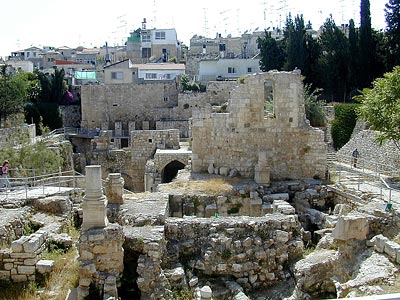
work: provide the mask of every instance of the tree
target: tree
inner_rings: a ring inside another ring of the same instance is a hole
[[[370,125],[375,130],[379,131],[378,137],[378,141],[382,142],[392,140],[399,149],[400,151],[400,66],[396,66],[392,72],[385,73],[382,78],[378,78],[373,82],[372,87],[363,89],[362,94],[354,98],[362,103],[357,111],[358,115]]]
[[[51,76],[51,88],[52,92],[51,97],[51,102],[60,104],[62,101],[64,96],[67,89],[67,87],[66,83],[64,79],[65,75],[65,73],[64,69],[55,69],[53,74]]]
[[[359,66],[359,56],[358,41],[358,37],[357,32],[355,28],[355,24],[353,19],[352,18],[349,22],[349,34],[348,38],[349,42],[349,78],[350,90],[356,90],[359,86],[358,82]]]
[[[330,98],[331,101],[336,100],[340,100],[345,101],[347,97],[347,93],[349,88],[349,67],[348,63],[349,59],[349,45],[348,40],[341,30],[336,25],[331,15],[331,17],[327,19],[323,25],[323,30],[320,36],[319,41],[321,45],[322,54],[318,60],[319,75],[321,83],[319,87],[323,88],[326,98]]]
[[[285,54],[280,42],[273,38],[270,32],[265,31],[265,37],[261,38],[260,36],[257,40],[258,46],[260,50],[260,66],[261,70],[265,72],[271,70],[281,70],[283,66]]]
[[[7,65],[1,66],[0,77],[0,126],[2,120],[6,120],[9,115],[17,113],[23,111],[23,105],[26,100],[27,96],[27,83],[25,79],[20,72],[13,73],[8,69]]]
[[[387,26],[387,31],[386,33],[388,40],[389,51],[388,56],[388,67],[392,68],[393,67],[400,64],[400,0],[389,0],[385,7],[385,14]]]
[[[361,87],[369,87],[373,78],[372,70],[372,66],[374,63],[373,59],[375,55],[375,49],[372,36],[371,20],[370,11],[370,4],[369,0],[361,0],[361,8],[360,15],[361,13],[360,26],[359,42],[360,74],[359,72],[360,79],[360,83]]]
[[[304,70],[306,59],[306,44],[305,39],[306,31],[304,23],[303,15],[297,15],[293,21],[290,15],[289,15],[286,22],[285,34],[286,44],[286,48],[287,58],[284,67],[285,70],[292,70],[296,68]]]

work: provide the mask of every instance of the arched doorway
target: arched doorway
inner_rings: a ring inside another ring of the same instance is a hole
[[[163,170],[161,174],[161,183],[168,183],[172,181],[175,177],[177,174],[179,170],[184,169],[185,165],[182,163],[176,160],[174,160],[166,165]]]

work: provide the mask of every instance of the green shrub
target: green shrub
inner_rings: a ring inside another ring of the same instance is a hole
[[[319,94],[322,90],[320,89],[316,89],[312,91],[311,85],[304,85],[304,96],[306,116],[309,121],[311,126],[316,127],[324,127],[326,124],[326,112],[324,108],[326,102],[323,100],[318,100]]]
[[[349,141],[354,128],[355,127],[357,115],[356,114],[356,109],[358,106],[358,104],[336,104],[334,107],[335,113],[335,117],[332,123],[332,133],[333,145],[336,150],[340,149],[343,146]]]

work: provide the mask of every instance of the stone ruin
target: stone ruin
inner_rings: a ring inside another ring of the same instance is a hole
[[[373,202],[356,194],[324,186],[319,178],[324,178],[326,170],[326,147],[322,131],[310,127],[305,119],[300,75],[295,72],[287,73],[270,72],[247,77],[232,93],[227,113],[211,113],[204,110],[193,116],[193,152],[191,165],[189,152],[179,155],[178,133],[171,131],[138,131],[134,132],[136,147],[130,149],[132,156],[117,151],[111,154],[114,165],[124,170],[134,166],[142,171],[137,180],[148,192],[127,195],[124,191],[125,174],[108,164],[86,166],[85,197],[73,205],[66,200],[58,201],[57,209],[64,211],[74,210],[82,229],[78,244],[79,256],[79,282],[77,298],[82,299],[89,296],[99,299],[173,299],[176,291],[188,290],[194,299],[285,299],[289,300],[336,297],[373,293],[393,281],[400,261],[400,245],[393,241],[400,220],[397,212],[382,209],[383,202]],[[55,235],[45,227],[26,237],[16,230],[9,231],[10,225],[23,221],[26,212],[21,211],[19,216],[6,221],[7,234],[0,234],[0,242],[13,247],[0,250],[0,275],[2,280],[13,282],[36,280],[35,276],[41,272],[49,272],[52,263],[40,260],[49,236]],[[163,169],[173,161],[192,166],[192,170],[183,169],[174,183],[163,184]],[[232,180],[230,189],[213,192],[208,188],[195,190],[195,183],[207,179]],[[48,206],[45,199],[33,201],[42,209]],[[101,180],[105,173],[107,177],[103,193]],[[98,152],[110,155],[102,144]],[[316,249],[309,254],[304,253],[310,245]],[[184,186],[193,182],[193,189]],[[242,178],[229,178],[231,174]],[[100,153],[97,161],[102,162]]]
[[[272,72],[246,76],[244,82],[235,87],[230,93],[230,97],[226,113],[212,113],[210,109],[194,110],[191,124],[192,140],[192,168],[193,172],[206,172],[210,165],[219,168],[236,169],[241,176],[249,178],[255,178],[263,183],[268,183],[267,179],[262,177],[268,177],[268,171],[272,180],[314,178],[325,178],[327,149],[323,131],[310,126],[305,114],[302,77],[299,72]],[[267,172],[261,176],[260,171]]]

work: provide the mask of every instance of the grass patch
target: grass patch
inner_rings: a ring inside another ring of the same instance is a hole
[[[77,258],[78,254],[76,249],[73,247],[67,251],[64,249],[55,249],[43,254],[42,259],[54,260],[54,268],[50,275],[45,279],[37,277],[37,281],[20,284],[14,284],[0,285],[0,300],[44,300],[65,299],[70,288],[78,287],[79,275],[78,269],[79,265]],[[66,225],[62,231],[69,234],[72,238],[75,242],[79,235],[79,231],[70,224]]]
[[[173,299],[176,300],[194,300],[193,292],[191,291],[187,288],[184,288],[179,290],[175,289],[173,291]]]
[[[233,191],[233,187],[230,182],[222,178],[209,178],[211,179],[201,180],[177,181],[164,186],[163,186],[162,190],[166,192],[179,190],[180,191],[187,194],[197,194],[202,193],[200,194],[218,195],[231,192]]]

